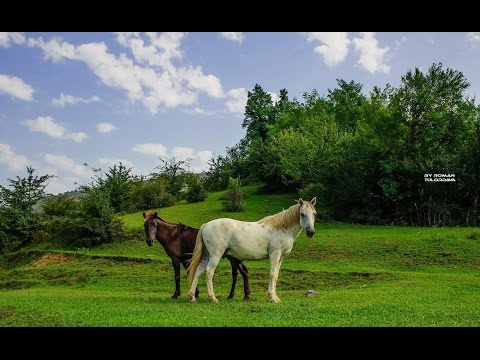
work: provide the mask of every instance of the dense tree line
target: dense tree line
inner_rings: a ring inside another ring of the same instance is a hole
[[[439,63],[432,65],[425,73],[418,69],[408,71],[402,78],[398,89],[386,84],[385,88],[374,87],[368,96],[362,93],[362,84],[352,81],[337,80],[338,86],[322,98],[315,90],[304,94],[302,101],[288,98],[287,90],[281,89],[279,100],[274,104],[270,95],[257,84],[249,93],[243,123],[247,135],[235,146],[228,149],[225,155],[211,159],[207,180],[210,189],[225,189],[230,177],[240,177],[243,183],[262,180],[269,191],[298,191],[303,197],[316,196],[325,215],[332,219],[371,223],[390,223],[434,226],[459,224],[477,226],[480,222],[479,201],[480,177],[480,108],[463,94],[470,84],[460,71],[445,68]],[[424,174],[455,174],[455,182],[425,182]]]

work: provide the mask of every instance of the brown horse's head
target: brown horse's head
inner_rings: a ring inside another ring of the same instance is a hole
[[[153,246],[154,241],[156,237],[157,227],[157,222],[154,220],[158,218],[157,216],[157,212],[153,213],[149,213],[148,215],[143,212],[144,222],[144,226],[146,237],[146,242],[149,246]]]

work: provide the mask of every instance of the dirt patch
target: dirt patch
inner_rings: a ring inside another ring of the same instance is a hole
[[[76,257],[75,255],[59,253],[49,253],[44,255],[39,259],[33,263],[34,266],[39,267],[44,267],[53,264],[75,261]]]

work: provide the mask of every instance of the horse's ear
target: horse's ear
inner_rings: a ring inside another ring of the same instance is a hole
[[[154,214],[154,218],[157,218],[158,216],[156,211]]]
[[[313,206],[315,206],[316,202],[316,197],[315,197],[310,201]]]
[[[303,199],[301,198],[299,198],[298,203],[301,205],[299,206],[303,205]]]
[[[143,217],[146,218],[146,214],[147,213],[143,212]]]

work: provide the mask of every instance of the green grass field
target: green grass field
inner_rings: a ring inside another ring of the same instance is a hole
[[[309,240],[303,232],[295,243],[292,253],[283,261],[276,292],[282,301],[279,305],[271,303],[267,299],[268,277],[268,261],[245,261],[250,273],[251,301],[243,301],[243,282],[239,276],[235,300],[226,300],[232,279],[228,260],[221,260],[214,277],[215,292],[221,303],[213,304],[208,301],[204,274],[199,283],[201,294],[196,305],[187,301],[187,276],[183,269],[181,281],[182,296],[176,300],[169,298],[174,290],[173,271],[168,257],[158,242],[149,248],[145,242],[142,213],[121,216],[133,239],[89,249],[69,249],[50,243],[34,244],[0,260],[0,326],[7,326],[238,326],[256,327],[277,326],[305,326],[312,327],[337,326],[479,326],[480,319],[480,228],[438,228],[367,226],[338,223],[316,223],[316,236]],[[231,217],[244,220],[256,220],[279,211],[293,204],[294,195],[255,195],[256,186],[244,187],[247,194],[245,211],[241,213],[226,213],[221,210],[220,193],[210,194],[205,203],[183,204],[157,210],[160,216],[171,222],[179,221],[197,227],[204,222],[220,217]],[[315,296],[306,296],[309,289],[318,292]]]

